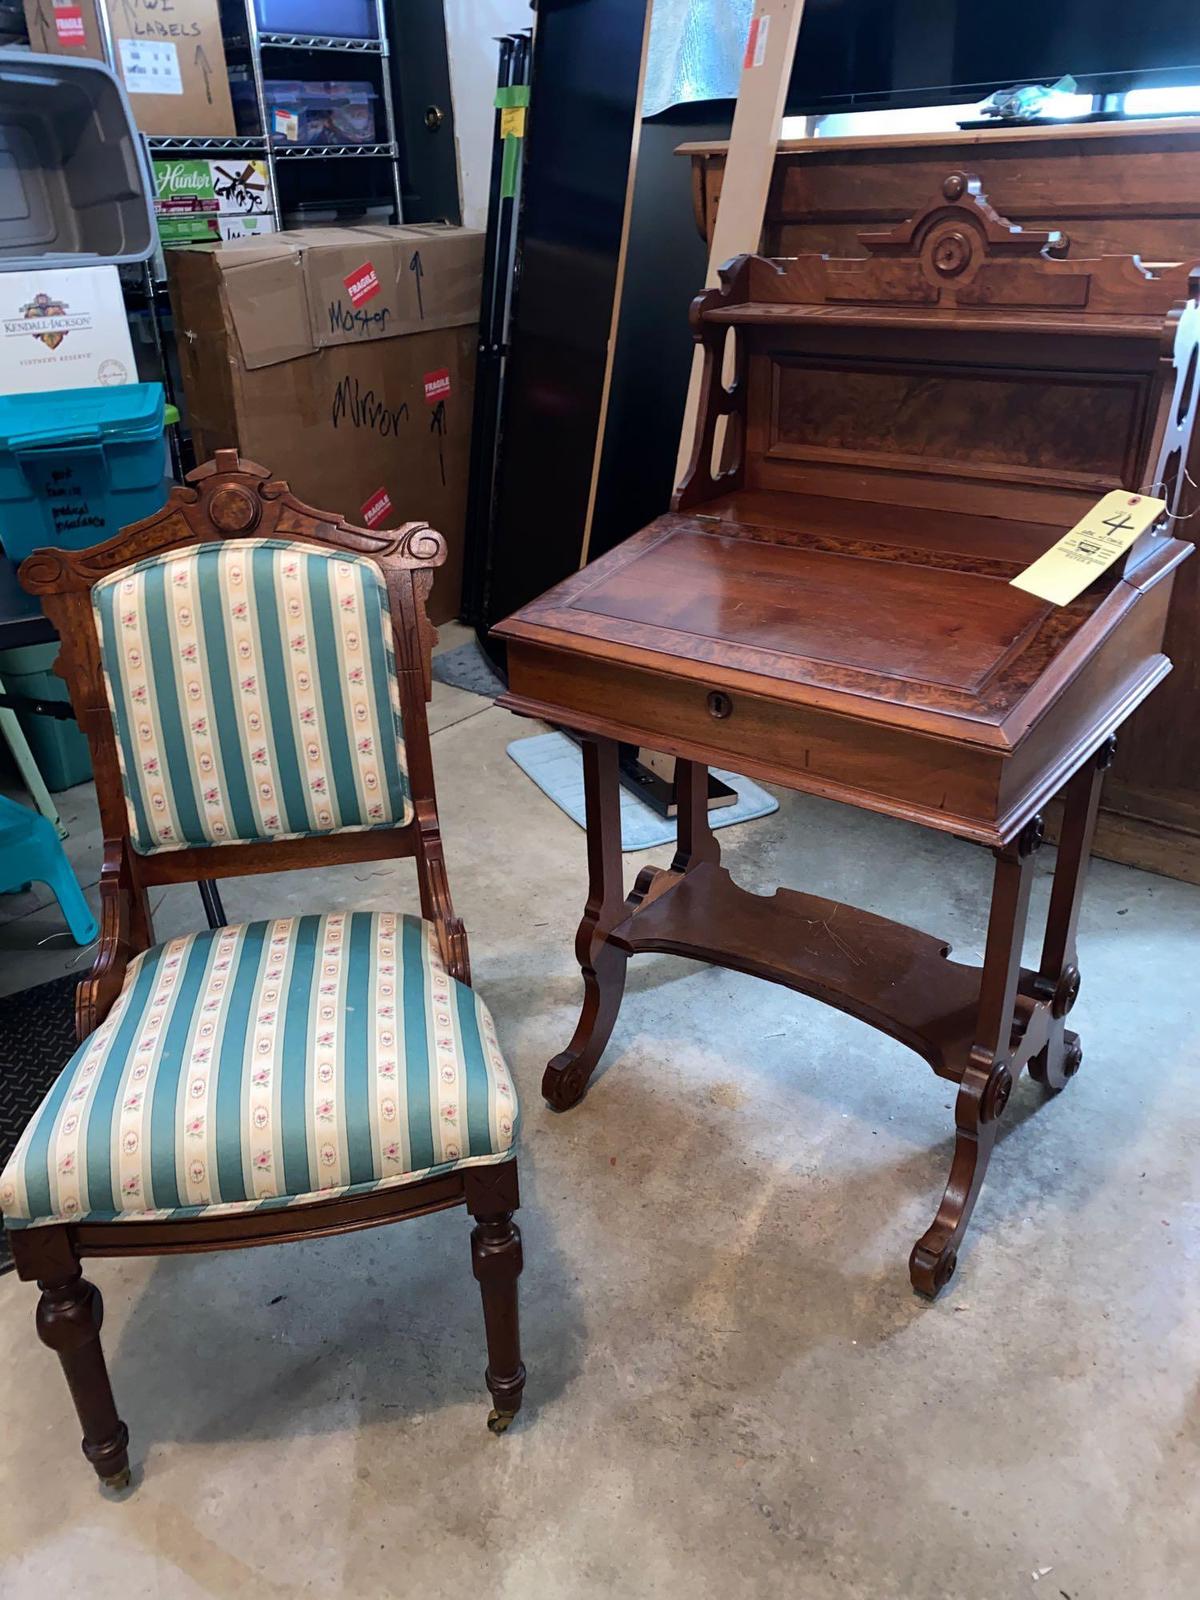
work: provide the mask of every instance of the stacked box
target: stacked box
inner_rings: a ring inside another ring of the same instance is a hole
[[[279,224],[270,209],[270,186],[265,162],[235,155],[215,159],[155,158],[153,166],[156,191],[155,208],[160,242],[164,245],[207,243],[275,232]]]
[[[476,333],[481,287],[483,236],[478,232],[436,225],[400,227],[314,228],[278,233],[274,238],[168,252],[172,299],[188,413],[198,459],[231,445],[288,481],[302,500],[361,525],[390,528],[411,520],[427,521],[446,537],[450,555],[435,577],[432,610],[437,621],[457,613],[461,583]]]

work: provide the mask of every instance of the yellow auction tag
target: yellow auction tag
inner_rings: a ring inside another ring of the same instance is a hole
[[[500,133],[502,138],[514,137],[519,138],[524,137],[525,132],[526,106],[514,106],[501,109]]]
[[[1139,536],[1156,522],[1167,506],[1163,499],[1134,494],[1126,490],[1114,490],[1102,497],[1068,533],[1012,581],[1012,585],[1059,605],[1069,604],[1089,583],[1132,546]]]

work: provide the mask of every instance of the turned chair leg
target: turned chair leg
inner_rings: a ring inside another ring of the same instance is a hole
[[[487,1425],[494,1434],[507,1431],[520,1408],[527,1374],[520,1353],[518,1298],[518,1279],[523,1267],[521,1236],[512,1216],[518,1202],[515,1163],[507,1163],[500,1167],[469,1169],[466,1204],[476,1223],[471,1235],[473,1273],[480,1285],[489,1357],[484,1379],[494,1401]]]
[[[59,1356],[83,1431],[82,1449],[104,1486],[115,1491],[129,1486],[128,1429],[117,1413],[100,1339],[104,1305],[99,1290],[83,1276],[77,1264],[72,1275],[38,1282],[42,1292],[35,1317],[39,1338]]]
[[[1078,770],[1066,786],[1056,865],[1035,994],[1050,1005],[1051,1021],[1047,1044],[1029,1063],[1031,1076],[1051,1090],[1061,1090],[1082,1065],[1082,1051],[1078,1035],[1066,1028],[1065,1021],[1077,998],[1081,982],[1076,943],[1078,924],[1104,776],[1115,755],[1116,739],[1108,738],[1093,759]]]
[[[974,1042],[955,1105],[956,1144],[946,1191],[933,1223],[914,1247],[910,1257],[910,1277],[916,1291],[932,1299],[948,1284],[957,1266],[958,1252],[986,1173],[1001,1117],[1016,1080],[1011,1063],[1014,1014],[1021,968],[1021,953],[1031,891],[1033,859],[1042,837],[1041,817],[1030,823],[1012,844],[996,852],[996,866]]]
[[[579,1101],[612,1033],[624,993],[627,955],[606,942],[605,936],[625,915],[622,868],[617,744],[610,739],[585,739],[582,743],[586,806],[589,895],[574,945],[584,981],[584,1000],[581,1015],[569,1045],[546,1065],[541,1092],[554,1109],[565,1110]]]

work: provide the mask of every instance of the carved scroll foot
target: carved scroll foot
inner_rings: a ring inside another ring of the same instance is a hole
[[[1014,1080],[1006,1062],[990,1063],[975,1051],[960,1087],[956,1105],[956,1145],[946,1191],[933,1224],[914,1247],[910,1257],[910,1275],[915,1291],[931,1299],[936,1297],[955,1274],[960,1246],[985,1177],[1000,1118],[1010,1098]]]
[[[627,963],[626,954],[609,945],[603,945],[591,965],[583,969],[585,991],[582,1012],[570,1044],[547,1064],[542,1083],[542,1094],[554,1110],[567,1110],[582,1098],[592,1073],[608,1043],[619,1012],[624,991]]]
[[[1069,1030],[1058,1028],[1048,1043],[1029,1063],[1030,1075],[1051,1092],[1061,1091],[1079,1071],[1083,1060],[1083,1053],[1079,1035]]]

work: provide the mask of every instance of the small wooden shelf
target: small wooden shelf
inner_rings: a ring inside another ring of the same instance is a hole
[[[783,888],[765,898],[740,887],[724,868],[707,864],[696,867],[619,924],[607,940],[627,954],[661,952],[710,962],[784,985],[858,1018],[912,1048],[942,1077],[959,1082],[967,1066],[979,1001],[981,968],[949,960],[948,942],[842,903]]]
[[[775,324],[788,326],[847,323],[856,327],[920,329],[924,333],[943,326],[946,331],[1069,334],[1118,338],[1157,338],[1162,334],[1162,316],[1055,311],[1000,309],[965,310],[960,306],[941,309],[924,306],[869,306],[852,301],[836,304],[786,304],[759,300],[710,307],[703,312],[704,321],[720,325]]]

